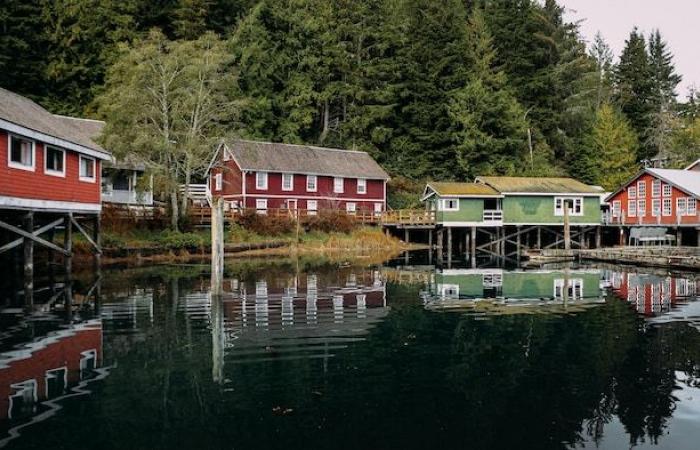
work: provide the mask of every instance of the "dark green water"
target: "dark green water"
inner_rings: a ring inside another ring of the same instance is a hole
[[[88,302],[79,306],[91,283],[76,283],[74,300],[78,305],[69,321],[58,305],[30,318],[11,308],[2,315],[0,368],[1,434],[7,449],[483,449],[644,448],[684,450],[700,448],[700,303],[695,296],[700,283],[693,275],[652,274],[641,269],[551,269],[526,272],[453,270],[443,271],[353,267],[292,262],[230,263],[223,299],[211,301],[206,267],[163,267],[105,272],[101,286],[102,296],[97,311]]]

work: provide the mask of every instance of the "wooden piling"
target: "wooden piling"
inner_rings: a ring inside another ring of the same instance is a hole
[[[437,255],[438,263],[442,263],[443,259],[443,242],[444,238],[443,234],[445,229],[441,229],[437,231]]]
[[[521,228],[520,226],[516,226],[516,255],[518,262],[521,258]]]
[[[447,231],[447,255],[448,267],[451,267],[452,259],[452,228],[448,226]]]
[[[571,250],[571,234],[569,216],[569,202],[564,200],[564,246],[565,250]]]
[[[68,213],[64,219],[64,249],[69,253],[64,256],[64,309],[66,313],[66,321],[71,324],[72,320],[72,244],[73,246],[72,234],[73,226],[72,213]]]
[[[537,244],[537,249],[541,249],[542,247],[542,228],[541,226],[537,226],[537,239],[536,246]]]
[[[432,253],[433,245],[433,230],[429,229],[428,232],[428,245]]]
[[[602,228],[601,226],[597,226],[596,228],[595,241],[595,248],[601,248],[602,242]]]
[[[470,259],[472,268],[476,268],[476,233],[477,231],[476,226],[472,226],[471,229],[471,237],[470,242],[471,246],[470,251]]]
[[[34,240],[25,237],[23,241],[24,249],[24,292],[25,308],[29,311],[33,310],[34,298]],[[24,230],[28,233],[33,233],[34,227],[34,217],[33,212],[29,212],[24,217],[23,224]]]
[[[404,231],[404,242],[407,244],[411,243],[410,242],[410,230],[407,228],[405,228]]]
[[[211,209],[211,247],[212,251],[211,260],[211,268],[212,272],[211,277],[211,290],[212,296],[218,297],[223,294],[224,249],[224,243],[223,198],[216,198]]]
[[[682,231],[681,227],[676,227],[676,244],[678,247],[682,246]]]

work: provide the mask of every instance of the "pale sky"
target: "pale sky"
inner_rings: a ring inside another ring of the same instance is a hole
[[[565,18],[569,21],[583,20],[580,25],[581,35],[590,44],[597,31],[601,32],[615,54],[616,61],[632,28],[636,25],[647,38],[652,29],[658,28],[674,57],[676,71],[684,77],[677,90],[679,100],[684,101],[689,87],[693,85],[700,89],[700,25],[700,0],[559,0],[559,4],[567,9]]]

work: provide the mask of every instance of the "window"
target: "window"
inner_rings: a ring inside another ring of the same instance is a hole
[[[627,207],[628,216],[633,217],[637,216],[636,215],[637,209],[637,204],[636,200],[628,200],[628,209]]]
[[[307,175],[306,180],[306,190],[309,192],[316,192],[317,190],[317,176],[315,175]]]
[[[266,214],[267,212],[267,199],[257,199],[256,202],[256,212],[259,214]]]
[[[684,216],[686,213],[686,199],[687,198],[683,197],[681,198],[677,198],[676,205],[676,212],[677,216]]]
[[[316,200],[307,200],[307,211],[309,215],[316,215],[318,210],[318,204]]]
[[[356,204],[352,202],[348,202],[347,204],[346,202],[346,212],[349,214],[355,214],[356,210]]]
[[[268,174],[265,172],[256,172],[256,189],[261,190],[267,190],[268,186]]]
[[[671,185],[667,184],[663,184],[663,197],[670,197],[672,192],[672,188]]]
[[[285,191],[292,191],[293,189],[293,176],[294,175],[286,173],[282,174],[282,190]]]
[[[646,196],[646,181],[638,181],[637,186],[637,193],[639,198],[645,198]]]
[[[344,178],[340,177],[335,177],[334,180],[334,193],[343,193],[344,191]]]
[[[614,200],[612,204],[612,213],[613,217],[620,217],[621,215],[621,201],[619,200]]]
[[[661,200],[657,198],[653,199],[652,200],[652,216],[657,217],[661,216]]]
[[[9,134],[9,153],[8,166],[14,168],[32,171],[34,170],[34,149],[35,145],[33,141]]]
[[[696,216],[697,212],[697,203],[695,198],[688,198],[687,201],[687,215],[690,216]]]
[[[374,212],[377,213],[381,213],[383,210],[383,203],[374,203]]]
[[[671,199],[669,198],[664,198],[663,201],[663,206],[662,215],[665,216],[671,216],[672,212],[672,206]]]
[[[63,394],[67,386],[67,368],[63,367],[46,371],[45,383],[46,398],[53,398]]]
[[[96,178],[95,173],[95,159],[80,155],[79,179],[82,181],[91,182],[95,182]]]
[[[358,179],[357,182],[357,193],[360,194],[366,194],[367,190],[366,179]]]
[[[636,199],[637,195],[637,190],[635,186],[630,186],[628,189],[628,198],[632,199]]]
[[[217,191],[221,191],[222,189],[223,182],[222,175],[221,173],[217,173],[216,175],[215,173],[215,190]]]
[[[457,199],[442,199],[442,210],[445,211],[458,211],[459,209],[459,200]]]
[[[637,203],[637,215],[640,217],[644,217],[646,214],[646,199],[639,199]]]
[[[568,205],[569,216],[583,216],[583,197],[554,197],[554,212],[555,216],[564,216],[564,208],[565,204]]]
[[[61,149],[46,145],[44,153],[45,159],[45,165],[44,172],[49,175],[56,176],[65,176],[65,152]]]
[[[660,197],[661,195],[661,181],[657,179],[656,179],[652,181],[652,197]]]

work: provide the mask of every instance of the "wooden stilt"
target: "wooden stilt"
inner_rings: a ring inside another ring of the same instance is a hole
[[[24,239],[24,292],[25,308],[29,311],[33,311],[34,297],[34,240],[26,237]],[[34,225],[34,216],[33,212],[28,212],[24,218],[23,223],[24,230],[28,233],[33,233]]]
[[[428,231],[428,245],[431,251],[432,251],[433,247],[433,231],[434,230],[430,229]]]
[[[530,242],[530,234],[532,234],[528,231],[529,232],[526,232],[524,236],[525,236],[525,248],[527,249],[531,249]]]
[[[477,230],[476,226],[472,226],[471,229],[471,237],[470,242],[471,246],[470,251],[470,259],[472,268],[476,268],[476,236]]]
[[[98,250],[94,254],[94,266],[95,272],[98,272],[101,265],[101,223],[100,214],[96,214],[93,220],[93,240],[95,243]]]
[[[410,243],[410,230],[407,228],[405,228],[404,231],[404,241],[406,244]]]
[[[564,200],[564,246],[565,250],[571,250],[571,235],[569,215],[569,201]]]
[[[441,229],[437,231],[437,255],[438,263],[442,264],[443,258],[443,242],[444,238],[443,234],[445,229]]]
[[[682,246],[682,231],[681,227],[676,227],[676,243],[678,247]]]
[[[72,323],[72,246],[73,242],[72,238],[73,222],[72,213],[68,213],[65,217],[64,228],[64,248],[67,253],[64,256],[64,307],[66,314],[66,320],[68,323]]]
[[[625,246],[626,244],[625,231],[624,227],[620,227],[619,230],[619,245],[621,246]]]
[[[470,248],[470,234],[469,230],[465,230],[464,237],[465,235],[464,244],[464,248],[465,260],[469,260]]]
[[[516,238],[516,259],[519,261],[521,258],[521,227],[517,225],[516,229],[517,233]]]
[[[595,248],[601,248],[602,240],[602,228],[601,226],[597,226],[596,228],[595,243]]]
[[[220,297],[223,293],[224,252],[224,242],[223,199],[219,197],[214,200],[214,204],[211,209],[211,234],[212,246],[211,287],[211,292],[213,297]]]
[[[542,230],[541,226],[538,226],[537,229],[537,239],[536,246],[537,249],[541,249],[542,247]]]
[[[452,259],[452,228],[448,226],[447,231],[447,254],[448,268],[451,267]]]

